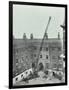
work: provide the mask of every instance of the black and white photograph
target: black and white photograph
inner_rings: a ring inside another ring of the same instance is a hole
[[[63,5],[57,4],[47,4],[31,3],[21,2],[23,3],[14,2],[10,2],[9,5],[9,22],[10,29],[9,27],[10,39],[11,40],[10,42],[11,46],[10,47],[12,51],[10,54],[9,67],[10,79],[9,82],[13,84],[9,86],[15,87],[19,87],[22,86],[22,87],[33,86],[37,86],[61,85],[65,85],[67,82],[67,50],[66,46],[67,40],[66,41],[67,23],[67,12],[66,10],[67,6],[62,4]],[[12,33],[10,33],[11,30]],[[12,44],[11,42],[12,40]]]

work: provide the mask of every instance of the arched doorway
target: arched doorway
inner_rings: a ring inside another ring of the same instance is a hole
[[[42,71],[44,68],[43,63],[39,63],[39,71]]]

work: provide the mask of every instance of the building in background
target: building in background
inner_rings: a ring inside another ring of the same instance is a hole
[[[36,62],[39,50],[42,40],[43,39],[35,39],[33,36],[33,34],[30,35],[30,39],[27,38],[25,32],[22,39],[19,39],[13,38],[13,77],[17,76],[18,75],[26,70],[30,69],[31,67],[32,69],[32,63],[35,63]],[[42,52],[41,50],[39,57],[38,66],[39,70],[55,69],[62,69],[63,63],[61,58],[60,57],[61,53],[62,55],[62,46],[60,37],[59,32],[57,38],[48,38],[48,34],[46,34],[46,39],[45,37],[44,43],[42,48]],[[41,67],[42,65],[42,69]]]

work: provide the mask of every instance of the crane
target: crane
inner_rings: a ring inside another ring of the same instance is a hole
[[[39,51],[37,56],[36,63],[34,70],[34,72],[37,71],[38,73],[38,68],[37,70],[38,66],[39,56],[42,49],[42,48],[44,41],[48,28],[48,27],[50,23],[51,17],[50,15],[47,26],[46,27],[44,35],[40,46]]]

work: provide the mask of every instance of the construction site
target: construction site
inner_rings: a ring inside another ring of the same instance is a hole
[[[51,23],[51,17],[49,17],[48,23],[47,23],[45,31],[42,39],[34,38],[33,34],[31,32],[30,37],[30,38],[29,40],[26,36],[26,34],[25,32],[22,39],[15,39],[17,38],[13,37],[13,84],[14,86],[25,85],[32,85],[39,84],[60,83],[64,83],[65,81],[65,60],[64,49],[65,51],[64,44],[64,38],[62,43],[60,36],[60,33],[58,32],[57,38],[49,38],[48,35],[47,30],[48,32],[48,28]],[[65,30],[64,25],[60,25],[61,28],[63,28],[63,30]],[[63,39],[64,37],[64,32],[63,33]],[[63,47],[62,45],[63,42]]]

